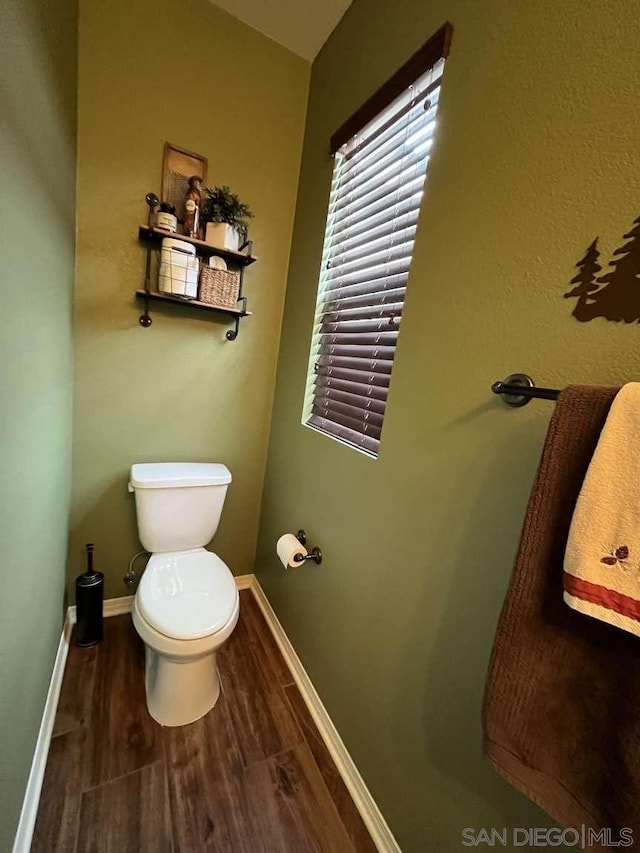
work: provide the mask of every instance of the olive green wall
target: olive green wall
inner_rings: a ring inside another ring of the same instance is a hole
[[[540,384],[619,383],[640,375],[640,328],[597,321],[582,326],[570,316],[572,305],[561,297],[587,245],[600,234],[605,262],[640,209],[638,6],[628,0],[540,0],[534,4],[503,0],[357,0],[314,63],[258,548],[258,576],[337,726],[404,851],[459,851],[463,827],[538,825],[545,818],[496,776],[480,755],[480,708],[488,654],[510,571],[528,495],[551,410],[547,401],[512,411],[490,393],[490,383],[514,371],[528,371]],[[447,18],[455,25],[452,52],[445,74],[436,145],[426,190],[379,457],[376,461],[300,425],[331,166],[326,147],[331,133]],[[277,536],[302,526],[322,548],[326,561],[285,573],[273,553]]]
[[[76,39],[77,11],[74,0],[10,0],[2,4],[0,35],[0,215],[3,233],[0,261],[0,575],[0,851],[10,851],[20,811],[62,624],[71,464],[72,366],[72,312],[75,182]]]
[[[82,567],[84,542],[94,540],[98,566],[106,572],[106,597],[128,594],[121,579],[133,554],[139,550],[133,496],[126,493],[129,465],[145,461],[206,460],[226,462],[234,477],[216,539],[216,550],[236,574],[253,570],[277,353],[300,160],[310,65],[204,0],[101,0],[82,0],[80,8],[78,126],[78,229],[75,302],[76,374],[73,493],[69,563],[72,578]],[[145,253],[136,238],[138,224],[146,220],[145,193],[160,192],[162,149],[166,140],[209,157],[209,182],[229,184],[256,212],[251,234],[260,260],[244,278],[252,317],[244,322],[236,342],[226,342],[224,322],[185,308],[153,310],[153,326],[144,330],[137,324],[141,310],[132,293],[144,283]]]

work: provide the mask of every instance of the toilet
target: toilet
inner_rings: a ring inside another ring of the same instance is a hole
[[[217,651],[234,630],[239,614],[239,596],[232,573],[218,556],[204,548],[216,533],[231,475],[225,465],[214,463],[151,463],[131,466],[129,490],[134,492],[140,542],[151,554],[135,596],[132,614],[134,627],[145,644],[145,675],[147,704],[150,715],[163,726],[181,726],[195,721],[206,714],[216,703],[220,690],[216,659]]]

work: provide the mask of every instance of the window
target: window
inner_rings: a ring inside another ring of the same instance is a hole
[[[332,137],[331,147],[335,160],[325,233],[303,423],[377,457],[423,190],[433,140],[444,62],[448,52],[452,29],[447,23]]]

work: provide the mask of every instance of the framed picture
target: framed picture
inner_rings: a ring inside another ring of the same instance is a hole
[[[176,208],[177,215],[181,218],[185,197],[189,187],[188,181],[191,176],[197,175],[201,177],[204,185],[206,184],[208,163],[207,158],[196,153],[185,150],[165,141],[164,148],[162,179],[162,190],[161,201],[167,202]]]

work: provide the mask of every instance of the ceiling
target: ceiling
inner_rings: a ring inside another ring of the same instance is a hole
[[[218,6],[255,29],[263,33],[305,59],[313,61],[323,45],[353,0],[211,0]]]

